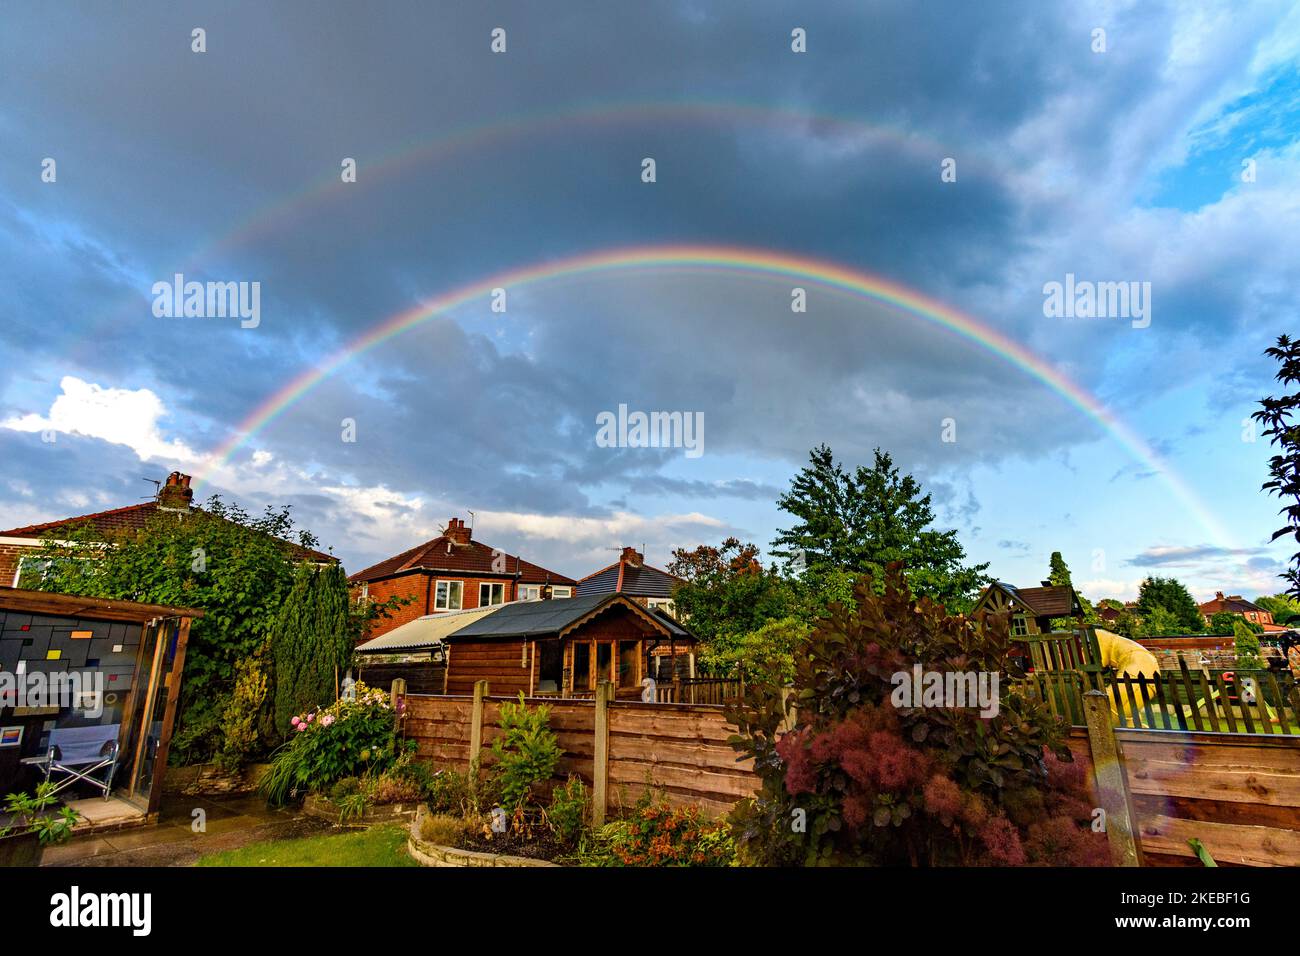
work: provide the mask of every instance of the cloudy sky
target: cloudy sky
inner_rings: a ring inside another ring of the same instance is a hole
[[[819,441],[854,465],[882,446],[933,492],[939,517],[999,579],[1037,584],[1052,550],[1062,550],[1088,596],[1132,597],[1145,574],[1176,574],[1203,600],[1217,590],[1272,594],[1287,548],[1268,544],[1277,505],[1259,491],[1270,450],[1242,422],[1275,385],[1263,348],[1296,326],[1300,208],[1300,8],[1292,4],[751,2],[384,3],[103,3],[10,4],[0,38],[0,528],[131,504],[174,468],[250,508],[285,504],[354,570],[432,537],[449,516],[474,511],[477,538],[575,576],[608,564],[621,544],[645,545],[650,560],[731,534],[765,545],[784,522],[774,500]],[[804,276],[645,259],[592,272],[562,262],[626,247],[742,246],[747,256],[797,257],[887,281],[938,302],[1026,351],[1041,374],[918,314],[827,283],[817,267]],[[703,414],[704,450],[600,447],[595,419],[618,408]],[[191,282],[260,282],[260,320],[156,316],[154,286],[180,272]],[[1150,322],[1045,315],[1044,284],[1076,280],[1150,283]],[[372,333],[403,312],[428,317],[387,338]],[[1041,375],[1073,381],[1090,416]],[[492,311],[493,277],[505,275],[506,311]],[[297,381],[311,384],[281,408],[274,398]],[[792,311],[792,288],[806,289],[807,311]],[[794,29],[806,31],[806,53],[791,50]]]

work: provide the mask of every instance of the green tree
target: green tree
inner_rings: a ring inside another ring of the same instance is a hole
[[[1049,566],[1049,583],[1055,586],[1072,586],[1071,574],[1061,552],[1055,551],[1050,555]]]
[[[1175,578],[1147,577],[1140,585],[1137,612],[1146,624],[1146,634],[1199,634],[1205,630],[1205,621],[1195,601],[1186,587]],[[1162,610],[1166,613],[1160,616],[1156,625],[1156,610]]]
[[[1263,669],[1265,665],[1262,659],[1260,643],[1257,635],[1248,627],[1243,619],[1238,618],[1234,625],[1235,651],[1237,660],[1236,667],[1243,669]]]
[[[1227,611],[1220,611],[1211,615],[1206,633],[1216,636],[1228,636],[1234,634],[1236,623],[1241,620],[1240,616]]]
[[[810,451],[810,463],[792,479],[791,488],[778,499],[778,506],[797,520],[791,528],[779,530],[771,552],[796,569],[801,565],[815,577],[828,572],[846,572],[883,582],[885,569],[894,562],[902,563],[914,593],[934,598],[954,610],[966,610],[985,581],[986,564],[965,566],[966,555],[955,530],[936,531],[930,497],[913,477],[901,473],[888,454],[876,448],[873,467],[860,466],[850,473],[835,462],[831,449],[824,444]]]
[[[347,578],[337,565],[324,567],[302,564],[296,570],[291,588],[277,615],[271,641],[275,683],[274,713],[276,729],[280,735],[286,734],[293,716],[335,700],[338,675],[349,666],[356,635],[355,623],[350,611]]]
[[[679,618],[690,621],[690,628],[701,641],[708,643],[723,635],[737,636],[755,631],[770,621],[787,617],[795,612],[796,598],[792,586],[773,570],[764,568],[757,558],[758,548],[752,544],[742,544],[736,537],[729,537],[718,546],[700,546],[692,550],[675,549],[667,570],[684,581],[674,589],[673,596]]]
[[[793,679],[796,658],[810,630],[809,625],[795,616],[767,622],[756,630],[743,634],[721,634],[703,650],[700,661],[701,667],[709,672],[725,676],[732,676],[743,672],[747,680],[768,682],[776,686],[784,686]]]
[[[1048,582],[1054,586],[1066,586],[1073,587],[1070,571],[1060,551],[1054,551],[1050,556]],[[1083,614],[1083,625],[1104,626],[1106,622],[1100,617],[1092,604],[1081,594],[1076,591]],[[1071,630],[1079,625],[1075,618],[1065,617],[1053,619],[1050,623],[1053,630]]]
[[[1261,408],[1252,414],[1252,418],[1264,426],[1262,434],[1270,439],[1270,444],[1277,446],[1279,453],[1269,458],[1270,480],[1262,484],[1262,489],[1283,499],[1284,503],[1278,512],[1285,516],[1285,524],[1273,533],[1272,540],[1288,535],[1300,543],[1300,423],[1294,419],[1300,407],[1300,390],[1277,397],[1266,397],[1260,401]],[[1292,341],[1287,335],[1280,335],[1275,346],[1266,350],[1265,354],[1277,360],[1281,366],[1274,377],[1284,385],[1300,384],[1300,341]],[[1291,558],[1291,567],[1279,577],[1288,582],[1287,594],[1300,598],[1300,551]]]

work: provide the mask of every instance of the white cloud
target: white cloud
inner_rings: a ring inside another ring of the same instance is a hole
[[[146,388],[135,390],[99,386],[70,375],[62,378],[60,384],[62,392],[54,401],[46,417],[33,413],[0,421],[0,427],[21,432],[46,432],[94,438],[130,448],[141,461],[160,459],[189,465],[201,463],[203,457],[181,441],[165,439],[158,423],[168,414],[164,404],[154,392]]]

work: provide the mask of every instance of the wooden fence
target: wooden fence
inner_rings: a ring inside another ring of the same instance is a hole
[[[444,688],[445,666],[442,662],[418,661],[391,663],[369,663],[362,658],[358,672],[358,679],[371,687],[382,688],[389,687],[394,679],[401,679],[405,681],[409,693],[422,694],[441,694]]]
[[[1074,726],[1085,726],[1082,694],[1091,689],[1101,689],[1109,695],[1114,722],[1121,728],[1130,728],[1300,736],[1300,689],[1289,675],[1266,670],[1191,670],[1183,660],[1178,669],[1151,676],[1137,675],[1091,674],[1074,670],[1038,670],[1017,680],[1047,704],[1052,713]]]
[[[652,704],[612,700],[597,694],[594,700],[545,698],[529,699],[528,704],[549,706],[551,727],[563,752],[555,778],[558,782],[575,773],[589,783],[600,812],[634,803],[648,788],[660,789],[671,804],[698,806],[711,816],[721,815],[759,786],[750,760],[739,761],[727,738],[735,730],[727,725],[720,706],[690,704]],[[467,772],[473,755],[488,749],[499,734],[500,705],[513,698],[489,696],[486,682],[479,682],[474,697],[408,695],[406,704],[405,735],[416,740],[420,757]]]
[[[1115,863],[1130,865],[1199,865],[1188,839],[1197,838],[1220,865],[1300,866],[1300,735],[1115,727],[1109,692],[1095,691],[1074,697],[1082,715],[1068,740],[1076,759],[1083,762],[1092,785],[1094,805],[1107,810],[1107,831]],[[694,704],[651,704],[611,701],[606,684],[594,700],[530,699],[551,708],[550,723],[564,752],[555,779],[576,773],[590,784],[599,820],[608,810],[631,804],[649,787],[662,789],[670,803],[702,807],[709,815],[721,815],[760,786],[750,761],[737,761],[721,706]],[[500,704],[511,699],[489,697],[486,682],[478,682],[475,697],[407,696],[405,730],[423,758],[467,772],[472,757],[497,738]]]
[[[1098,806],[1104,807],[1116,862],[1129,858],[1147,865],[1200,865],[1188,841],[1197,838],[1219,865],[1300,866],[1300,737],[1111,727],[1107,697],[1092,694],[1093,717],[1087,729],[1073,729],[1069,742],[1074,756],[1088,768]]]

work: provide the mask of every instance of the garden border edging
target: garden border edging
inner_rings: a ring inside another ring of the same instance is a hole
[[[550,861],[455,848],[425,842],[419,838],[420,826],[428,808],[421,804],[416,813],[409,828],[407,849],[411,856],[424,867],[556,867],[560,865]]]

